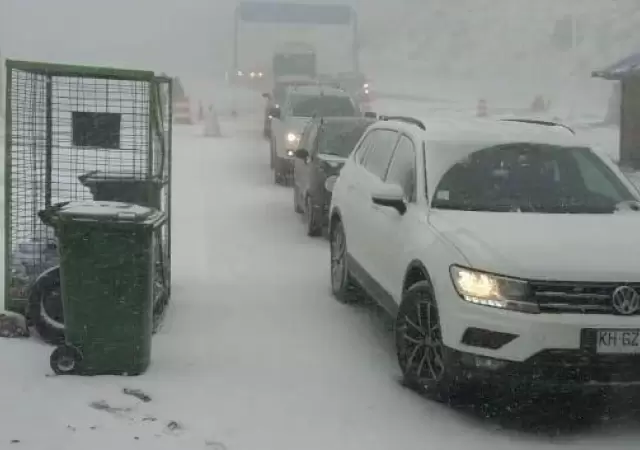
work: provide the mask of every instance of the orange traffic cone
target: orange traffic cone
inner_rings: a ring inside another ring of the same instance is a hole
[[[478,100],[477,111],[477,116],[480,117],[486,117],[489,115],[487,103],[486,99],[482,98]]]

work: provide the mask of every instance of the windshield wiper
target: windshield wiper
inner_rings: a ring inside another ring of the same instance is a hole
[[[469,211],[476,212],[521,212],[518,207],[516,207],[509,205],[470,205],[450,203],[435,203],[431,205],[433,208],[447,210]]]

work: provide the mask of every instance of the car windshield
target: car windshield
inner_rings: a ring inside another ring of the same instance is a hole
[[[311,85],[314,83],[311,81],[290,81],[286,82],[280,82],[275,85],[273,93],[274,99],[276,103],[283,104],[286,93],[287,88],[291,87],[300,86]]]
[[[358,141],[370,123],[366,121],[351,121],[349,122],[341,122],[325,123],[320,129],[318,133],[318,153],[322,154],[339,156],[345,158],[349,156]]]
[[[613,171],[594,153],[589,148],[572,148],[532,144],[511,144],[484,149],[475,152],[449,169],[442,178],[435,191],[432,202],[432,208],[474,211],[553,213],[613,213],[625,202],[635,202],[636,198]]]
[[[323,96],[308,96],[299,98],[294,104],[293,108],[292,115],[297,117],[332,116],[337,116],[341,117],[348,116],[355,116],[356,112],[355,108],[349,97],[342,96],[321,95]]]

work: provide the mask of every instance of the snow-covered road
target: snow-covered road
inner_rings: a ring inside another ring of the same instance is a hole
[[[249,121],[223,124],[224,139],[203,138],[199,127],[177,128],[174,140],[174,187],[173,302],[161,332],[153,338],[153,362],[147,374],[136,378],[112,377],[51,377],[48,361],[51,348],[37,341],[0,340],[0,352],[3,362],[0,378],[0,448],[23,448],[31,450],[173,449],[286,450],[377,450],[430,448],[512,450],[576,447],[585,450],[607,448],[636,449],[640,436],[625,418],[583,429],[576,420],[558,420],[567,413],[548,408],[549,400],[537,403],[543,413],[493,411],[499,418],[489,419],[467,407],[453,408],[429,402],[400,387],[388,320],[372,308],[342,306],[334,301],[329,293],[327,241],[307,238],[292,205],[292,190],[272,184],[266,144],[259,134],[259,117]],[[578,432],[554,437],[524,431],[514,422],[541,422],[545,430],[578,428]],[[122,393],[123,388],[141,389],[153,399],[148,404]]]

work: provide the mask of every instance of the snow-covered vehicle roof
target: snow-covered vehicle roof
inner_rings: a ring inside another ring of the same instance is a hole
[[[301,75],[282,75],[284,76],[279,76],[275,78],[275,83],[288,83],[307,82],[311,84],[315,83],[318,81],[312,77]]]
[[[335,87],[324,85],[303,85],[299,86],[294,86],[289,88],[290,93],[306,95],[325,95],[340,96],[349,97],[349,94],[343,90]]]

